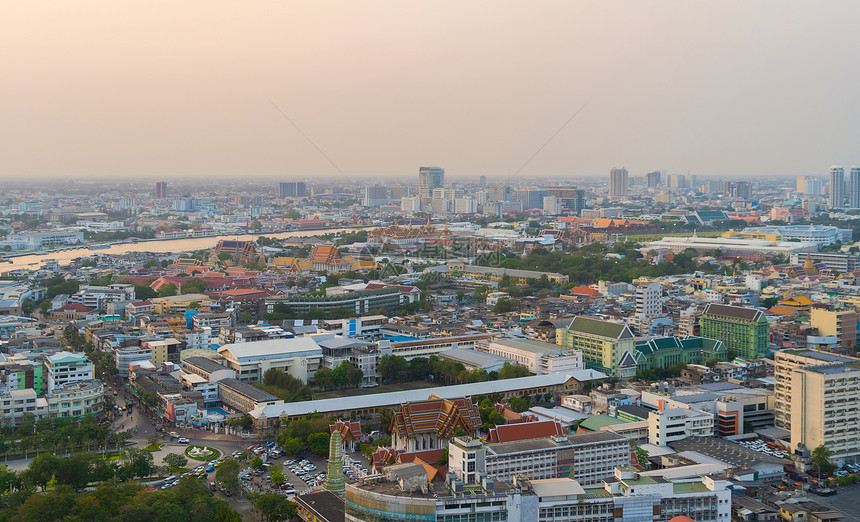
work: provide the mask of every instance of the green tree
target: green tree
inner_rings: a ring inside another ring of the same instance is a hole
[[[378,359],[377,372],[384,381],[391,382],[401,379],[404,375],[408,365],[404,357],[393,355],[384,355]]]
[[[498,380],[529,376],[531,374],[527,368],[523,366],[516,364],[512,364],[505,362],[502,367],[498,372]]]
[[[177,286],[171,283],[166,285],[162,287],[158,290],[158,297],[171,297],[177,295]]]
[[[329,452],[330,433],[315,433],[309,436],[308,437],[308,443],[311,450],[314,453],[321,456],[327,456]]]
[[[829,460],[831,452],[827,447],[822,445],[815,448],[811,453],[811,459],[814,469],[815,469],[827,474],[831,473],[836,468]]]
[[[493,312],[497,314],[504,314],[519,310],[520,302],[514,299],[504,298],[504,297],[499,299],[493,309]]]
[[[292,456],[298,455],[302,451],[303,447],[302,440],[296,437],[290,437],[284,439],[281,444],[285,453]]]
[[[138,300],[147,300],[153,298],[158,297],[158,293],[148,285],[136,284],[135,282],[134,286],[135,298]]]
[[[54,473],[59,463],[59,459],[47,453],[40,453],[30,463],[27,469],[22,475],[24,481],[40,488],[44,491],[48,483],[54,477]]]
[[[291,520],[297,516],[297,509],[296,504],[289,501],[282,495],[274,493],[263,493],[257,497],[254,502],[254,506],[263,516],[268,521],[272,522],[286,520]]]
[[[197,278],[193,278],[183,282],[181,285],[181,294],[196,294],[203,293],[206,289],[206,284],[204,280]]]
[[[77,453],[66,459],[60,459],[56,464],[55,477],[58,483],[67,485],[76,490],[80,490],[88,485],[90,478],[90,464],[92,460],[92,456],[88,453]]]
[[[273,470],[270,475],[271,475],[271,479],[272,483],[278,486],[285,483],[286,479],[284,473],[278,470]]]
[[[240,488],[238,476],[240,469],[238,461],[232,458],[226,458],[216,470],[215,476],[217,481],[222,484],[224,488],[233,492],[237,491]]]
[[[184,467],[187,464],[188,460],[184,455],[175,453],[169,453],[162,458],[163,462],[172,468],[175,469]]]
[[[258,469],[262,468],[263,463],[262,458],[258,455],[257,455],[251,460],[250,467],[253,469]]]

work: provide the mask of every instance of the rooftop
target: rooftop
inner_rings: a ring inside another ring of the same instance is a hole
[[[321,348],[311,337],[298,337],[296,338],[287,338],[266,340],[242,343],[227,344],[218,349],[219,355],[229,351],[237,360],[246,360],[254,358],[275,358],[280,356],[293,355],[297,355],[305,353],[310,354],[314,352],[321,355]]]
[[[595,370],[588,369],[562,373],[523,377],[493,381],[438,387],[431,387],[412,390],[353,396],[345,403],[344,398],[337,398],[273,405],[257,408],[249,413],[255,418],[266,418],[303,415],[316,411],[321,413],[342,411],[348,409],[360,409],[382,407],[413,401],[424,401],[431,395],[449,399],[506,392],[514,390],[562,385],[573,379],[582,382],[607,379],[607,375]]]
[[[250,384],[240,381],[236,379],[228,378],[219,381],[219,385],[250,398],[258,402],[264,402],[281,400],[279,398],[269,393]]]
[[[616,339],[634,339],[633,334],[625,324],[611,322],[588,318],[581,316],[576,316],[571,322],[568,329],[572,331]]]

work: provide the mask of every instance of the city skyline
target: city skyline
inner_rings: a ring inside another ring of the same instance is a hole
[[[548,2],[523,6],[510,3],[436,4],[432,8],[377,3],[331,6],[289,6],[265,2],[241,7],[226,3],[140,4],[105,5],[96,1],[43,9],[36,2],[4,5],[0,19],[7,81],[0,125],[0,179],[51,177],[316,177],[411,176],[415,165],[444,165],[451,179],[466,175],[518,178],[599,176],[618,164],[638,175],[657,169],[715,177],[826,175],[829,164],[848,164],[860,132],[853,123],[860,108],[849,102],[859,73],[851,64],[860,47],[852,32],[860,7],[850,2],[809,5],[733,2],[704,6],[669,1],[645,5],[613,3],[574,5]]]

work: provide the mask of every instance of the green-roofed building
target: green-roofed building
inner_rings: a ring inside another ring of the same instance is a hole
[[[705,308],[700,319],[700,333],[702,337],[722,341],[729,352],[733,352],[735,356],[751,359],[761,357],[769,351],[770,337],[770,329],[768,320],[764,312],[756,309],[716,304],[709,304]]]
[[[673,336],[669,337],[656,338],[636,343],[634,355],[638,370],[665,369],[677,364],[700,364],[710,359],[717,359],[721,361],[728,361],[728,350],[722,341],[700,337],[689,337],[683,340]]]
[[[634,345],[634,336],[627,325],[578,316],[573,319],[567,328],[558,329],[556,335],[556,343],[565,347],[582,350],[584,362],[587,366],[617,378],[625,378],[634,376],[637,368],[633,357]]]
[[[629,422],[606,414],[600,414],[598,415],[593,415],[581,421],[579,425],[579,428],[591,431],[600,431],[605,426],[609,426],[621,424],[625,424]]]

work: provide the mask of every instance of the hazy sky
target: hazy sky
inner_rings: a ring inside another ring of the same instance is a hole
[[[4,0],[0,5],[0,174],[3,178],[66,175],[79,177],[278,176],[284,179],[341,175],[269,102],[274,101],[348,177],[389,177],[415,181],[419,165],[442,165],[450,176],[513,176],[586,101],[587,105],[516,177],[606,175],[612,166],[626,166],[634,176],[655,168],[711,176],[823,174],[831,163],[860,163],[860,10],[859,1],[556,1],[260,1]]]

